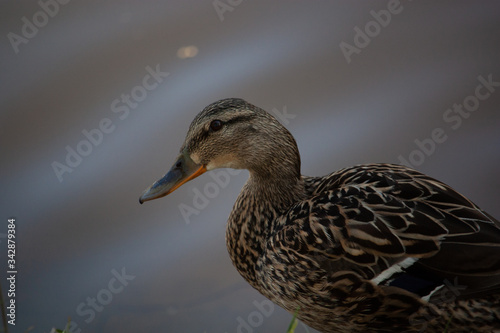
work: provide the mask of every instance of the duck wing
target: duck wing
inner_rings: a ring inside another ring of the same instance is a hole
[[[446,184],[404,166],[385,164],[372,164],[351,167],[320,178],[305,178],[310,194],[309,198],[296,204],[279,218],[267,245],[267,254],[274,256],[285,253],[285,257],[306,261],[311,265],[333,274],[339,271],[350,271],[378,285],[398,287],[432,301],[433,292],[447,284],[455,285],[459,297],[473,297],[487,291],[500,292],[500,223]]]

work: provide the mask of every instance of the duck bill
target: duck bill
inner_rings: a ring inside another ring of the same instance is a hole
[[[169,194],[185,183],[197,177],[207,171],[206,166],[197,164],[184,152],[178,156],[176,161],[168,172],[162,178],[158,180],[145,190],[139,199],[141,204],[147,201],[163,197]]]

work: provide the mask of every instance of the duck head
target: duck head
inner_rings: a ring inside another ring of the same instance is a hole
[[[218,101],[209,105],[195,117],[190,126],[179,155],[170,170],[161,178],[144,191],[139,200],[141,204],[146,201],[166,196],[185,183],[210,170],[221,168],[248,169],[251,177],[267,180],[290,177],[300,179],[300,159],[296,143],[292,135],[271,115],[265,111],[241,99],[230,98]]]

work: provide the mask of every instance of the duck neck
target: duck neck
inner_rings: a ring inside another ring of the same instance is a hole
[[[249,170],[250,176],[243,188],[234,206],[228,221],[226,236],[226,244],[233,263],[241,275],[255,288],[259,289],[256,277],[260,269],[260,258],[264,252],[268,237],[278,225],[278,217],[283,215],[290,206],[304,198],[305,194],[305,186],[300,171],[300,155],[295,141],[290,132],[280,124],[275,119],[264,134],[253,138],[248,144],[239,146],[238,155],[242,166]]]
[[[256,276],[260,269],[259,258],[265,250],[265,244],[270,233],[278,226],[277,217],[281,216],[292,204],[303,199],[305,191],[302,176],[283,174],[279,177],[266,177],[260,174],[250,171],[250,176],[243,188],[237,200],[229,217],[226,234],[226,243],[232,262],[242,276],[255,288],[260,289]]]
[[[286,174],[282,173],[274,177],[264,177],[259,174],[250,171],[250,176],[242,192],[244,191],[256,201],[256,205],[263,206],[268,206],[269,210],[280,212],[289,207],[294,203],[302,199],[304,192],[304,183],[300,174]]]

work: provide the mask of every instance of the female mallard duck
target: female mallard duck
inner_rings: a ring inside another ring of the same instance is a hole
[[[293,314],[298,308],[298,319],[321,332],[485,332],[500,331],[500,223],[449,186],[407,167],[388,164],[370,164],[346,168],[323,177],[302,176],[300,172],[300,156],[294,138],[272,115],[240,99],[226,99],[211,104],[195,117],[190,126],[179,156],[169,172],[145,191],[140,198],[140,203],[167,195],[186,182],[209,170],[220,168],[249,169],[250,176],[243,188],[228,219],[226,244],[233,263],[241,275],[256,289],[271,300]]]

